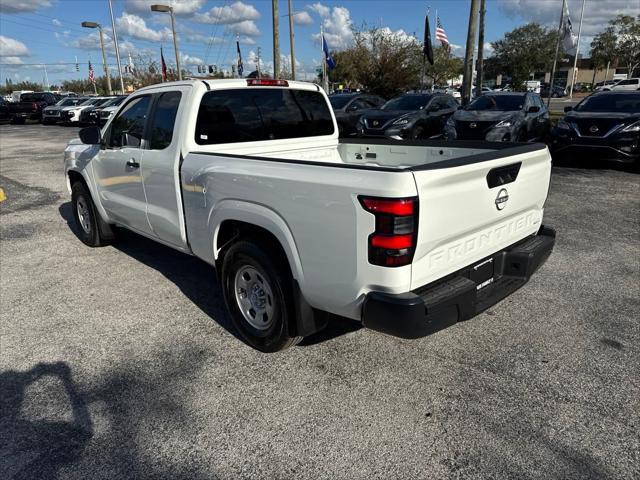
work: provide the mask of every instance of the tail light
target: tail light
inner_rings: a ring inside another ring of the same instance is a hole
[[[36,112],[38,109],[38,103],[34,102],[32,104],[32,111]]]
[[[247,86],[275,86],[288,87],[288,81],[284,80],[274,79],[247,79]]]
[[[417,240],[418,208],[418,197],[399,198],[395,199],[359,196],[359,200],[363,208],[375,216],[375,231],[369,237],[368,254],[369,264],[390,267],[397,267],[407,265],[412,262]]]

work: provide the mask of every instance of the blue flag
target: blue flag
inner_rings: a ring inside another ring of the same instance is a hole
[[[336,65],[330,54],[328,46],[326,41],[324,35],[322,35],[322,46],[325,57],[326,63],[329,69],[334,69]]]

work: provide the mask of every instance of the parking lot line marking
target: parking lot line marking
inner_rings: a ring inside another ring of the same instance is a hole
[[[4,201],[5,199],[6,201],[6,196],[2,188],[0,188],[0,202]]]

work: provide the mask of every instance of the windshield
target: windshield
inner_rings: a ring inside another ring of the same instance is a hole
[[[640,113],[640,94],[636,93],[621,94],[615,93],[610,94],[596,95],[585,98],[581,103],[576,106],[574,110],[580,112],[611,112],[634,113]]]
[[[382,106],[382,110],[420,110],[424,108],[428,102],[431,96],[425,95],[408,95],[406,96],[402,96],[391,99]]]
[[[111,98],[102,98],[104,99],[100,99],[93,104],[96,106],[103,106],[115,99]]]
[[[353,97],[349,96],[331,96],[329,98],[332,108],[337,109],[343,108]]]
[[[45,95],[40,93],[34,93],[30,94],[22,94],[20,97],[20,101],[23,102],[36,102],[41,101],[45,99]]]
[[[73,98],[67,98],[58,102],[56,105],[61,106],[69,106],[76,105],[81,102],[85,100],[81,99]]]
[[[108,103],[104,104],[105,107],[109,107],[118,106],[124,101],[126,97],[122,96],[124,97],[118,97],[114,99],[111,99]]]
[[[471,102],[466,109],[469,110],[485,110],[508,111],[514,111],[521,110],[525,101],[525,95],[484,95]]]

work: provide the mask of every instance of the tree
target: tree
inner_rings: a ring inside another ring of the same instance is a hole
[[[627,74],[630,79],[634,72],[640,65],[640,15],[636,18],[626,15],[619,15],[609,22],[609,26],[603,31],[595,36],[591,44],[591,57],[595,67],[604,68],[610,61],[613,65],[620,66],[624,66],[627,70]]]
[[[590,56],[595,70],[606,68],[610,62],[616,63],[617,53],[617,35],[613,26],[609,26],[602,32],[595,36],[591,44]]]
[[[5,81],[5,86],[0,87],[0,94],[4,95],[10,93],[14,91],[29,90],[34,91],[44,91],[44,85],[29,81],[22,81],[15,83],[12,82],[12,80],[7,78]]]
[[[524,88],[524,81],[528,80],[531,73],[538,69],[550,70],[554,59],[557,40],[557,32],[546,28],[536,23],[530,23],[505,34],[503,39],[491,43],[494,50],[493,54],[496,64],[504,74],[511,75],[514,88]]]
[[[350,88],[362,88],[387,98],[419,86],[422,63],[421,45],[415,38],[402,33],[393,32],[387,28],[378,28],[368,29],[364,27],[359,30],[354,30],[354,40],[353,45],[342,51],[331,53],[337,67],[329,72],[332,83],[339,82]]]
[[[449,80],[457,77],[463,73],[464,62],[462,58],[458,57],[452,56],[447,47],[441,46],[434,49],[434,65],[427,64],[426,69],[425,76],[430,79],[433,85],[440,85],[444,84]]]

